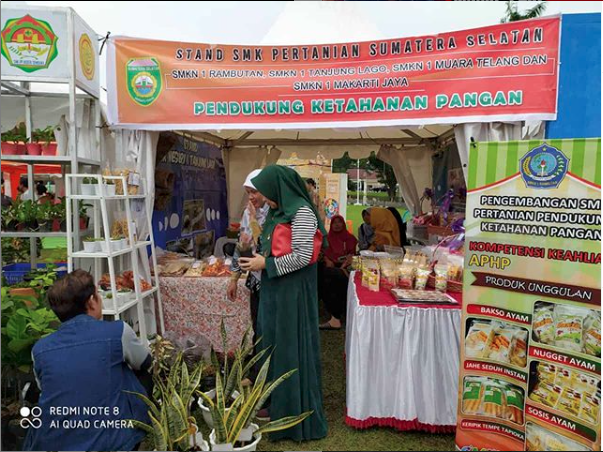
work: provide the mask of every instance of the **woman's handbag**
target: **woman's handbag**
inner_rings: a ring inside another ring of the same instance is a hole
[[[272,243],[272,256],[279,257],[292,253],[292,225],[289,223],[281,223],[276,226],[273,232]],[[313,239],[313,253],[309,264],[313,264],[317,262],[322,247],[323,235],[321,231],[317,229]]]

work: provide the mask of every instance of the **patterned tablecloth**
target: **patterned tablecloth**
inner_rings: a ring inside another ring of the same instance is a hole
[[[228,335],[229,351],[239,345],[245,332],[250,324],[249,292],[245,287],[245,280],[240,278],[236,301],[232,302],[227,297],[227,289],[229,282],[229,278],[207,277],[159,277],[164,314],[165,330],[175,332],[178,337],[182,339],[202,334],[209,340],[217,351],[223,351],[220,329],[221,320],[224,319]]]

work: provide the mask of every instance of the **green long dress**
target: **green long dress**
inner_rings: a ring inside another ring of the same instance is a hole
[[[269,374],[271,382],[293,369],[299,370],[271,395],[270,416],[272,420],[301,414],[308,411],[315,413],[296,427],[270,435],[273,440],[288,439],[299,441],[322,439],[327,435],[327,424],[323,408],[323,397],[321,372],[317,285],[317,265],[313,264],[288,274],[278,277],[274,257],[270,256],[272,232],[278,223],[290,223],[300,207],[309,206],[315,213],[322,233],[326,237],[323,225],[308,194],[304,181],[294,170],[276,165],[267,166],[252,182],[256,188],[268,199],[277,203],[279,207],[270,210],[263,230],[261,246],[266,256],[266,268],[263,272],[258,321],[259,334],[262,338],[261,350],[269,346],[272,351],[271,369]]]

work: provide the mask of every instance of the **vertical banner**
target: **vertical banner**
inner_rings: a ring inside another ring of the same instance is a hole
[[[187,253],[198,258],[206,257],[212,254],[215,240],[225,235],[228,221],[226,176],[220,149],[214,146],[175,134],[162,134],[160,141],[171,142],[171,146],[158,150],[155,178],[155,191],[156,195],[153,218],[153,229],[156,245],[161,248],[171,251]]]
[[[600,450],[601,342],[601,139],[586,139],[489,143],[480,143],[470,149],[466,229],[466,264],[462,332],[458,422],[456,445],[459,450]]]
[[[331,220],[336,215],[340,215],[346,218],[347,208],[347,173],[328,173],[321,176],[321,192],[324,191],[320,197],[325,215],[325,226],[329,229]]]

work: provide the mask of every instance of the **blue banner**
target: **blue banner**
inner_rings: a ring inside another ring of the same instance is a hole
[[[155,190],[156,196],[153,217],[153,230],[156,246],[171,251],[184,252],[199,259],[212,254],[215,240],[225,235],[228,224],[227,197],[227,190],[225,170],[220,149],[212,145],[175,134],[162,134],[158,148],[155,181]]]

